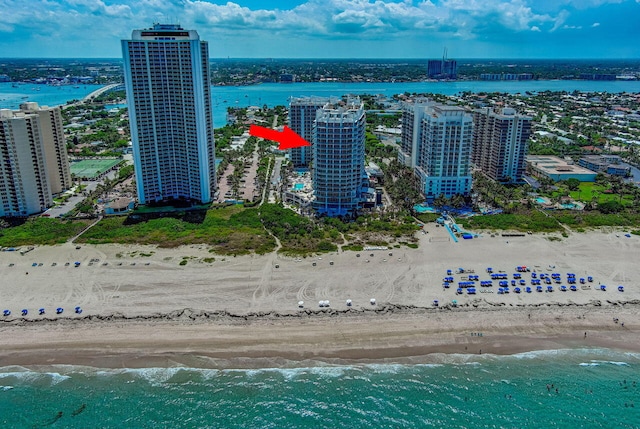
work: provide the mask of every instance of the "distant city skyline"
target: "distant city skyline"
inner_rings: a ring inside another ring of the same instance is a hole
[[[243,0],[38,0],[23,2],[16,0],[0,0],[0,8],[6,12],[0,15],[0,56],[30,58],[119,58],[120,39],[128,37],[131,28],[150,28],[154,22],[175,23],[198,31],[202,39],[210,42],[210,57],[215,58],[437,58],[448,48],[449,58],[587,58],[640,58],[638,17],[640,13],[640,0],[328,0],[281,0],[275,1]]]

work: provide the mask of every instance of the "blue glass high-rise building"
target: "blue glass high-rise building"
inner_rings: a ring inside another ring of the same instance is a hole
[[[144,30],[134,30],[131,39],[122,41],[126,87],[139,203],[143,204],[176,200],[206,203],[213,199],[216,186],[215,153],[211,101],[208,43],[200,40],[197,31],[184,29],[177,25],[167,25],[155,24],[152,28]]]
[[[365,130],[366,124],[364,107],[360,100],[349,100],[345,105],[329,103],[316,112],[316,117],[313,127],[313,146],[312,175],[315,198],[312,205],[318,214],[330,216],[355,216],[362,203],[363,181],[367,176],[364,168],[365,150]]]

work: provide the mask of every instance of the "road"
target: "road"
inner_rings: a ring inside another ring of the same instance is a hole
[[[281,167],[284,157],[276,157],[273,169],[269,183],[269,194],[268,203],[275,203],[278,195],[280,191],[281,181]]]
[[[101,181],[83,181],[81,185],[86,186],[83,191],[72,196],[64,204],[53,207],[45,211],[41,216],[48,217],[58,217],[67,213],[74,209],[79,204],[85,199],[82,192],[86,192],[88,193],[94,191],[98,185],[102,183],[102,179]],[[107,178],[114,179],[118,173],[118,171],[112,171],[107,174]]]

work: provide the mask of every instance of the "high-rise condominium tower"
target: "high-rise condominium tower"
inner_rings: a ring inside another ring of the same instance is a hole
[[[365,117],[364,106],[359,99],[348,100],[346,105],[328,103],[317,112],[313,130],[313,146],[312,175],[315,198],[313,207],[320,215],[335,216],[355,215],[362,201],[362,189],[363,179],[366,175],[364,168]]]
[[[518,115],[514,109],[505,108],[495,112],[488,108],[474,110],[474,128],[472,150],[472,162],[492,179],[505,183],[517,183],[522,181],[526,166],[526,156],[531,129],[532,117]]]
[[[215,156],[211,103],[208,43],[200,40],[197,32],[193,30],[184,30],[180,26],[155,24],[151,29],[133,31],[131,40],[122,40],[125,71],[125,83],[127,95],[139,202],[143,204],[153,202],[176,200],[183,200],[206,203],[212,200],[216,185]]]
[[[0,217],[21,217],[44,211],[53,204],[51,192],[47,176],[47,167],[45,150],[43,145],[39,114],[1,109],[0,115]]]
[[[289,120],[290,128],[304,139],[313,145],[313,125],[316,118],[316,112],[328,103],[331,99],[323,97],[300,97],[291,99],[289,109]],[[312,146],[304,146],[302,147],[294,148],[290,150],[290,158],[295,168],[309,168],[312,157]]]
[[[470,167],[471,145],[473,125],[472,117],[462,108],[426,102],[405,105],[403,114],[402,133],[402,146],[399,156],[404,163],[414,169],[421,182],[421,190],[428,199],[442,195],[449,197],[459,194],[465,196],[469,194],[472,184]]]
[[[56,195],[72,187],[70,167],[66,149],[66,142],[64,134],[61,111],[61,107],[54,107],[40,106],[34,102],[27,102],[20,105],[20,110],[27,113],[38,114],[40,121],[40,132],[45,153],[47,168],[47,176],[50,188],[52,194]]]

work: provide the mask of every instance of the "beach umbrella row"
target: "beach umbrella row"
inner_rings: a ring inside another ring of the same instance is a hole
[[[81,314],[83,311],[81,307],[77,305],[74,309],[74,310],[76,314]],[[11,315],[11,311],[9,309],[5,309],[4,311],[3,309],[3,316],[7,317]],[[47,313],[46,312],[45,308],[39,308],[38,311],[38,315],[44,315]],[[64,312],[64,308],[60,307],[56,307],[56,314],[61,314]],[[21,315],[26,317],[29,313],[28,309],[22,309],[21,311]]]

